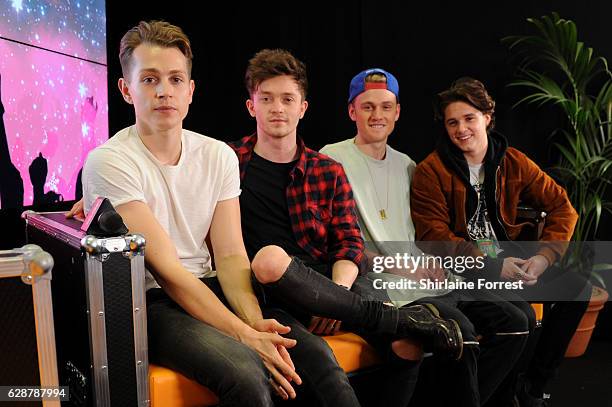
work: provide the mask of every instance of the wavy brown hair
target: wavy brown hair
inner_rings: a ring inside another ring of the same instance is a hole
[[[279,76],[287,75],[293,78],[296,82],[302,95],[302,101],[306,98],[308,85],[305,64],[293,56],[289,51],[282,49],[263,49],[255,54],[249,61],[245,76],[245,85],[251,97],[256,91],[258,86],[265,80]]]
[[[486,130],[493,130],[495,121],[494,116],[495,106],[495,102],[488,93],[483,83],[475,79],[468,77],[463,77],[453,82],[450,88],[442,92],[437,95],[437,102],[435,106],[435,115],[437,120],[444,122],[444,114],[445,110],[451,103],[458,102],[463,102],[470,105],[484,114],[489,114],[492,118]]]
[[[192,63],[193,55],[189,39],[180,27],[176,26],[164,21],[155,21],[142,21],[137,25],[128,31],[121,39],[119,55],[123,77],[127,79],[130,72],[130,65],[133,52],[139,45],[144,44],[156,45],[167,48],[178,48],[187,59],[187,65],[188,75],[191,76]]]

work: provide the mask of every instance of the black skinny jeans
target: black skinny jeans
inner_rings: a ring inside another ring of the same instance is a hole
[[[194,318],[186,312],[160,289],[153,288],[147,291],[147,319],[149,354],[151,362],[173,369],[209,388],[220,398],[220,406],[273,406],[268,372],[259,356],[255,351],[213,327]],[[218,284],[216,277],[202,280],[215,292]]]

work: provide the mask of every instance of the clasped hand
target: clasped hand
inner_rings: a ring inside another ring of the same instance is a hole
[[[240,341],[255,350],[261,357],[265,367],[271,373],[270,383],[273,389],[279,396],[285,400],[296,397],[296,393],[291,384],[293,382],[299,385],[303,382],[296,371],[287,349],[296,345],[296,340],[282,337],[280,334],[285,334],[291,331],[290,327],[282,325],[274,319],[262,319],[252,324],[253,331],[250,334],[240,337]]]
[[[540,277],[548,267],[549,265],[547,258],[542,255],[535,255],[528,259],[524,259],[513,257],[508,257],[504,259],[501,275],[502,280],[503,279],[514,281],[523,281],[525,285],[530,286],[535,285]]]

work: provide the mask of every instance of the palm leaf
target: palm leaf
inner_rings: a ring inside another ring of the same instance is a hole
[[[559,149],[561,153],[564,157],[569,162],[573,169],[577,167],[576,163],[577,163],[575,152],[571,151],[564,146],[556,143],[555,146]],[[569,168],[564,168],[564,170],[569,170]],[[576,175],[577,177],[577,172]]]
[[[521,87],[525,93],[513,106],[524,104],[537,106],[550,105],[560,110],[567,118],[567,125],[553,132],[552,138],[562,138],[552,144],[560,153],[560,162],[553,170],[567,187],[570,199],[580,214],[574,238],[578,240],[595,235],[600,225],[600,220],[603,212],[612,213],[612,203],[606,194],[612,182],[612,76],[605,58],[594,55],[594,51],[578,39],[577,27],[573,21],[563,19],[556,13],[539,18],[531,18],[527,20],[535,30],[535,34],[508,36],[502,40],[518,61],[517,78],[509,86]],[[589,94],[589,89],[595,86],[597,90],[594,95]]]

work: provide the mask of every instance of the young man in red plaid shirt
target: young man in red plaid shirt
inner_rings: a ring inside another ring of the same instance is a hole
[[[439,319],[436,308],[421,305],[396,308],[385,305],[382,297],[380,301],[366,300],[350,290],[365,262],[364,248],[351,189],[342,166],[328,157],[306,147],[297,134],[297,125],[307,109],[306,93],[307,85],[305,66],[285,50],[262,50],[250,60],[245,79],[250,98],[246,102],[247,109],[258,125],[256,133],[231,144],[239,159],[242,192],[240,198],[243,236],[255,277],[262,285],[270,315],[292,328],[288,336],[297,340],[297,345],[289,351],[304,382],[304,387],[316,397],[318,404],[355,405],[357,401],[348,381],[323,340],[311,334],[329,334],[337,331],[343,322],[374,341],[378,348],[383,344],[391,358],[400,359],[405,336],[417,337],[435,352],[443,353],[458,359],[463,351],[461,334],[455,321]],[[417,369],[413,364],[403,367],[403,375],[395,372],[394,377],[407,379],[395,387],[391,400],[399,405],[406,404],[411,395]]]

